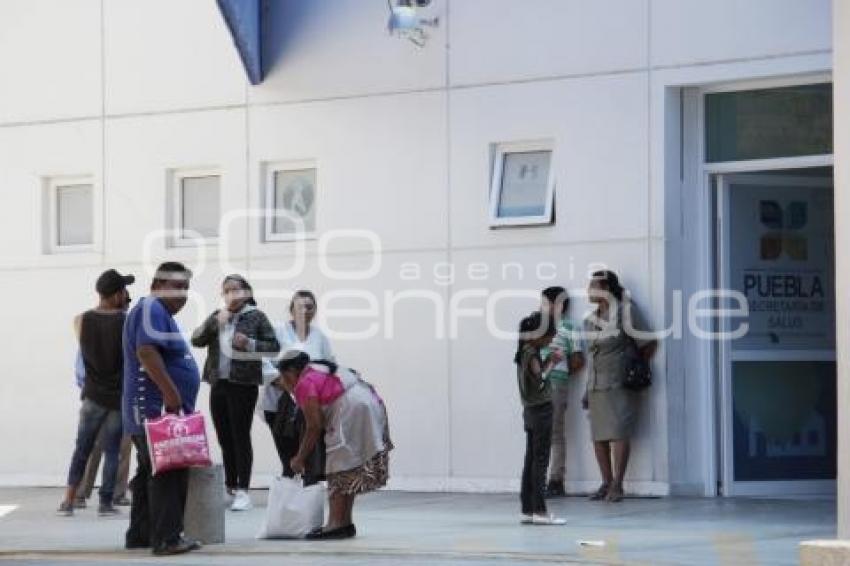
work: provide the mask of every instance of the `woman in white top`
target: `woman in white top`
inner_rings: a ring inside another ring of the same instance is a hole
[[[264,366],[264,380],[266,384],[262,397],[263,416],[271,431],[282,466],[284,475],[291,478],[294,474],[290,465],[290,459],[298,452],[303,426],[303,416],[291,396],[270,383],[278,377],[278,370],[268,358]],[[317,309],[317,302],[314,294],[308,290],[299,290],[293,295],[290,305],[291,320],[275,330],[282,352],[292,348],[296,348],[308,354],[311,359],[333,361],[334,357],[328,339],[320,329],[313,324]],[[324,465],[323,458],[324,450],[320,445],[312,457],[308,459],[304,476],[305,484],[309,485],[322,479]]]

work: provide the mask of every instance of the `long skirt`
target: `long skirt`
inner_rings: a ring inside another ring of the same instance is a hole
[[[385,449],[374,456],[363,465],[350,470],[327,474],[328,491],[330,495],[357,495],[373,491],[386,486],[389,478],[389,453],[393,448],[389,433],[388,423],[384,430],[384,441]]]

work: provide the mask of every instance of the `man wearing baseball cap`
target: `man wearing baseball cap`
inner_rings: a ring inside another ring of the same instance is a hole
[[[74,321],[85,371],[81,406],[75,446],[68,474],[66,495],[59,507],[58,514],[65,516],[73,516],[76,492],[85,471],[86,464],[98,435],[102,428],[105,456],[102,486],[99,491],[100,503],[97,514],[106,516],[118,514],[113,502],[122,432],[121,398],[122,394],[123,369],[122,333],[130,298],[127,287],[135,282],[133,275],[122,275],[113,268],[101,273],[96,282],[95,289],[99,296],[99,303],[96,307],[77,316]]]

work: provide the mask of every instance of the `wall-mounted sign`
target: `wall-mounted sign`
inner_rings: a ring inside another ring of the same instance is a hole
[[[730,279],[732,287],[745,295],[749,303],[749,333],[732,343],[735,349],[834,350],[834,240],[832,191],[826,187],[807,185],[804,178],[799,185],[771,185],[767,176],[758,184],[732,182],[729,193],[730,219]]]

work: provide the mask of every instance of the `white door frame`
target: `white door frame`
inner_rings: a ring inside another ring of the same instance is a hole
[[[716,191],[712,185],[714,175],[726,173],[833,166],[833,154],[797,157],[710,163],[706,162],[705,126],[705,100],[708,93],[727,92],[832,82],[831,61],[821,63],[822,71],[811,71],[804,65],[798,69],[776,66],[769,76],[750,66],[736,72],[719,72],[717,78],[707,78],[711,73],[694,78],[684,72],[666,72],[665,84],[681,87],[681,119],[688,122],[680,125],[683,134],[680,140],[683,178],[688,170],[693,171],[690,183],[683,184],[683,191],[689,187],[694,191],[695,203],[684,210],[694,215],[696,228],[693,252],[700,260],[693,267],[699,273],[694,290],[714,288],[718,285],[716,269],[717,236],[716,213]],[[708,409],[702,429],[702,440],[704,453],[704,493],[708,496],[721,495],[721,425],[719,384],[720,352],[716,343],[708,342],[692,353],[698,356],[702,367],[701,394]]]
[[[722,483],[722,495],[727,497],[744,496],[830,495],[836,492],[836,480],[754,481],[735,481],[734,468],[732,382],[731,368],[733,361],[835,361],[835,350],[793,350],[778,352],[767,352],[756,350],[733,351],[728,341],[720,340],[717,349],[717,365],[720,377],[716,399],[719,405],[719,477]],[[730,244],[727,223],[729,215],[729,192],[731,183],[744,184],[755,181],[735,174],[747,172],[754,173],[814,167],[831,167],[833,162],[831,155],[800,158],[780,158],[747,162],[725,163],[705,167],[705,179],[710,190],[715,192],[716,244],[716,280],[720,288],[731,289],[728,269]],[[757,181],[762,184],[768,176],[768,182],[778,185],[798,185],[805,181],[807,186],[831,188],[833,183],[821,181],[817,178],[793,178],[777,176],[771,180],[769,175],[764,175]],[[729,332],[729,318],[720,323],[723,330]]]

